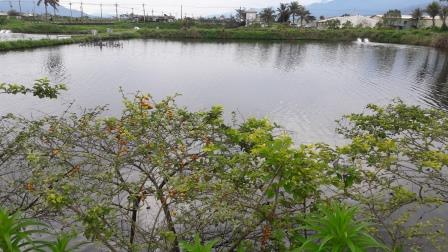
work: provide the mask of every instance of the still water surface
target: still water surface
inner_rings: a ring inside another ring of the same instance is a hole
[[[360,112],[367,103],[388,103],[397,96],[409,103],[448,109],[448,54],[431,48],[410,46],[348,43],[301,43],[205,42],[146,40],[123,41],[123,47],[101,47],[73,45],[16,52],[0,53],[0,82],[14,82],[30,84],[36,78],[47,77],[55,82],[68,84],[69,90],[57,101],[41,101],[35,98],[2,96],[0,100],[0,114],[11,112],[37,116],[43,113],[62,112],[69,102],[74,100],[77,107],[92,107],[109,104],[111,114],[118,114],[121,108],[119,86],[129,93],[139,90],[149,92],[157,99],[180,92],[179,103],[195,110],[205,109],[215,104],[223,105],[228,112],[236,111],[241,119],[251,116],[262,117],[266,116],[293,132],[298,142],[303,143],[323,141],[336,145],[340,140],[334,132],[335,120],[350,112]]]

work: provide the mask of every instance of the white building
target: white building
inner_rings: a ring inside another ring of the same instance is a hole
[[[422,28],[429,28],[433,26],[433,22],[431,17],[429,16],[424,16],[417,22],[418,21],[411,16],[413,15],[402,15],[401,17],[393,18],[388,18],[385,22],[384,17],[384,15],[378,15],[374,16],[374,17],[379,19],[383,25],[398,29]],[[440,16],[436,16],[434,22],[435,26],[437,27],[441,27],[443,23],[442,18],[441,20]]]
[[[323,20],[321,20],[317,21],[317,28],[320,29],[324,29],[328,28],[328,24],[332,22],[338,22],[339,29],[349,24],[354,27],[372,28],[375,27],[381,20],[381,18],[369,17],[357,15],[354,16],[351,16],[335,17]]]
[[[0,16],[8,16],[7,12],[0,12]]]
[[[244,11],[246,26],[247,26],[251,25],[255,23],[259,23],[258,11],[254,9],[249,9]]]

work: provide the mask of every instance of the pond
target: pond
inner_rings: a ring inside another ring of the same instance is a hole
[[[20,96],[2,96],[0,103],[0,113],[13,112],[35,116],[45,113],[61,112],[74,100],[74,109],[109,104],[111,114],[118,114],[121,108],[119,87],[129,94],[139,90],[151,93],[157,99],[180,93],[179,103],[195,110],[205,109],[216,104],[223,105],[228,113],[235,110],[240,119],[252,116],[270,118],[292,132],[299,143],[322,141],[336,145],[340,140],[335,133],[335,120],[348,113],[361,111],[369,103],[385,104],[398,97],[409,103],[448,109],[448,55],[444,52],[425,47],[361,43],[224,42],[173,41],[153,40],[132,40],[101,45],[72,45],[23,51],[0,53],[0,82],[15,82],[30,85],[36,78],[47,77],[54,82],[66,84],[70,89],[57,101],[41,101],[35,98]]]

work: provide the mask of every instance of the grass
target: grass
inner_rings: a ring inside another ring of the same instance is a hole
[[[241,39],[248,40],[305,40],[339,42],[353,41],[360,37],[369,39],[374,42],[430,46],[439,48],[448,49],[448,33],[436,30],[402,30],[370,29],[308,30],[300,30],[278,25],[268,28],[247,28],[243,27],[230,29],[226,29],[223,25],[203,24],[196,24],[190,28],[185,28],[181,22],[169,23],[145,23],[117,22],[105,25],[97,24],[63,24],[29,21],[13,20],[0,25],[0,29],[9,29],[14,32],[50,34],[69,34],[74,36],[70,39],[60,40],[18,41],[0,42],[0,51],[62,45],[100,40],[144,38],[179,39],[190,39],[237,40]],[[91,30],[99,31],[99,36],[93,37],[89,35]],[[105,33],[108,28],[114,29],[112,34]],[[136,25],[141,30],[133,30]]]

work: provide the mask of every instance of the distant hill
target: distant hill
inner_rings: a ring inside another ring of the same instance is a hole
[[[320,16],[322,15],[326,17],[337,16],[343,15],[345,13],[353,15],[359,14],[362,15],[370,15],[381,14],[385,13],[388,9],[399,9],[403,11],[408,11],[414,8],[418,7],[425,6],[433,0],[324,0],[323,2],[312,4],[308,6],[308,8],[314,16]]]
[[[43,3],[39,6],[33,6],[33,3],[29,1],[22,1],[21,4],[23,13],[33,13],[33,8],[35,8],[35,13],[38,14],[44,14],[45,12],[45,7]],[[59,6],[56,11],[56,14],[62,16],[70,16],[70,11],[69,9],[62,6]],[[11,8],[9,2],[1,1],[0,2],[0,12],[6,12],[10,10]],[[14,10],[19,11],[19,5],[18,1],[12,1],[12,6]],[[81,12],[73,9],[72,14],[73,12],[73,17],[79,17],[81,16]],[[48,9],[49,14],[53,14],[53,8],[49,6]]]

